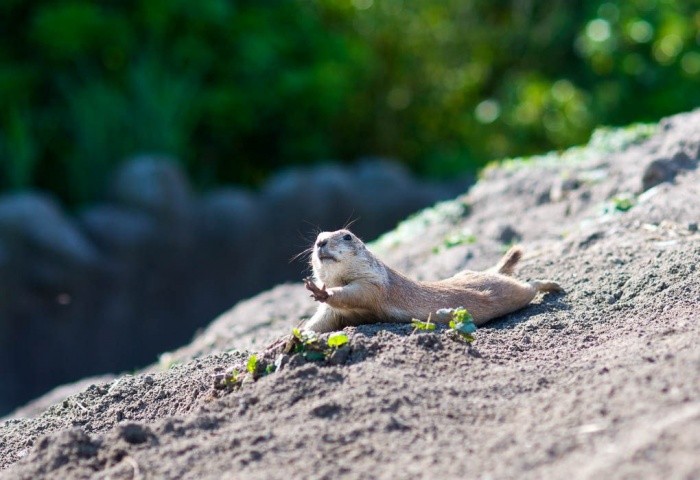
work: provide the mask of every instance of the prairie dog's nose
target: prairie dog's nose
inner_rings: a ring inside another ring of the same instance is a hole
[[[328,241],[327,239],[323,239],[325,240],[320,240],[316,243],[317,247],[321,248],[327,245]]]

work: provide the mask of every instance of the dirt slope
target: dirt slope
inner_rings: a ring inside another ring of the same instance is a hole
[[[345,329],[350,337],[349,355],[337,365],[293,360],[282,369],[230,393],[213,390],[212,376],[247,358],[246,349],[256,350],[289,329],[315,308],[300,285],[283,285],[236,306],[214,322],[189,345],[163,356],[149,371],[93,386],[55,405],[36,418],[7,420],[0,428],[0,478],[435,478],[700,478],[700,350],[697,346],[700,304],[700,171],[700,111],[668,118],[658,126],[598,132],[588,147],[526,160],[510,161],[490,170],[467,195],[417,215],[371,245],[389,263],[420,279],[444,277],[464,267],[479,269],[493,264],[509,242],[518,241],[527,249],[518,277],[556,279],[568,292],[538,299],[532,306],[479,329],[471,348],[440,331],[412,334],[409,326],[388,324]]]

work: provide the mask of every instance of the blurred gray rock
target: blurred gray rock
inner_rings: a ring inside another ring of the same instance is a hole
[[[129,208],[150,213],[160,218],[181,219],[191,217],[193,205],[191,189],[185,176],[175,160],[169,157],[153,155],[141,155],[133,158],[124,163],[116,172],[110,191],[110,197],[114,202]]]
[[[0,197],[0,238],[9,249],[11,255],[20,255],[31,250],[34,255],[38,252],[70,264],[89,264],[95,261],[97,257],[97,252],[76,226],[73,220],[66,216],[52,197],[41,193],[30,192],[8,195]]]
[[[303,222],[310,226],[318,227],[332,218],[336,220],[343,215],[348,216],[352,214],[353,208],[349,201],[353,194],[352,189],[353,185],[346,169],[339,165],[331,164],[312,169],[291,169],[283,171],[273,176],[263,189],[262,194],[262,201],[268,213],[270,221],[268,225],[273,228],[279,228],[285,232],[291,232]]]
[[[125,252],[131,252],[147,244],[157,242],[159,232],[157,223],[147,214],[115,205],[101,204],[89,208],[83,211],[80,216],[81,223],[88,237],[102,250],[112,254],[119,254]]]
[[[522,239],[522,235],[509,223],[497,223],[491,228],[487,229],[486,236],[495,240],[503,244],[511,244],[519,241]]]
[[[700,131],[697,127],[697,112],[687,112],[663,119],[659,124],[659,130],[665,132],[665,134],[654,136],[645,147],[652,155],[640,155],[640,159],[651,158],[643,171],[642,178],[638,180],[638,190],[643,192],[661,183],[674,181],[676,175],[685,170],[692,170],[697,168],[700,157]]]
[[[230,187],[216,190],[204,195],[200,200],[197,207],[198,229],[199,234],[198,247],[195,253],[198,283],[192,289],[193,301],[199,304],[199,308],[213,316],[221,312],[221,305],[229,305],[237,299],[254,293],[260,290],[260,286],[266,284],[264,264],[269,263],[270,248],[274,235],[266,235],[264,213],[257,197],[249,191]]]
[[[210,240],[229,240],[236,237],[254,237],[261,233],[264,222],[263,212],[256,197],[252,193],[245,190],[230,187],[216,190],[204,195],[198,203],[198,216],[203,235]]]
[[[165,156],[149,155],[135,156],[123,164],[116,172],[110,190],[109,198],[116,204],[127,209],[150,215],[157,223],[164,244],[170,245],[175,249],[185,247],[194,240],[194,229],[195,201],[188,181],[184,173],[175,160]]]
[[[641,190],[642,192],[654,187],[662,183],[673,181],[678,173],[684,170],[689,170],[697,168],[698,157],[697,153],[692,159],[685,151],[678,152],[670,158],[663,158],[654,160],[647,165],[643,172]]]

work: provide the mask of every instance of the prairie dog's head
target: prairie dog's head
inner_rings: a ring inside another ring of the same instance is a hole
[[[356,275],[365,271],[371,256],[364,244],[360,239],[347,229],[343,229],[332,232],[322,232],[318,235],[314,244],[311,260],[315,277],[330,287],[342,285],[353,280]]]

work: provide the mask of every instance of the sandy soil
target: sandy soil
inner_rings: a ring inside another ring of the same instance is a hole
[[[652,133],[644,127],[597,134],[588,147],[523,161],[511,161],[490,170],[468,194],[413,217],[371,245],[381,258],[417,278],[432,279],[450,275],[465,267],[480,269],[493,264],[510,242],[518,241],[527,249],[517,277],[557,279],[568,292],[539,298],[531,306],[479,329],[471,347],[444,332],[416,333],[407,325],[387,324],[345,329],[351,339],[344,358],[310,363],[295,355],[281,370],[229,391],[215,389],[213,378],[288,331],[315,308],[300,284],[280,286],[234,307],[184,348],[163,355],[160,363],[142,373],[88,386],[32,418],[11,418],[0,425],[0,478],[379,478],[649,478],[700,479],[700,350],[697,346],[700,304],[700,171],[700,115],[700,111],[668,118]]]

